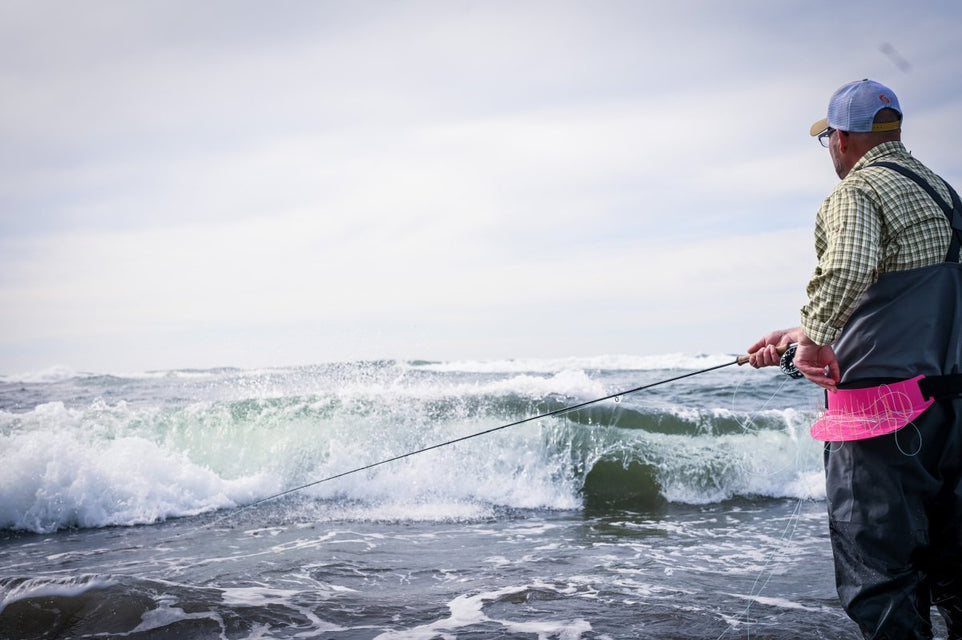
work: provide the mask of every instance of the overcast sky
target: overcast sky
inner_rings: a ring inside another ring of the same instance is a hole
[[[0,375],[61,366],[83,371],[111,372],[189,367],[289,365],[372,358],[477,359],[740,351],[769,329],[796,324],[814,259],[811,229],[817,207],[837,181],[826,150],[807,134],[811,123],[824,116],[831,92],[847,81],[871,76],[895,89],[906,113],[902,137],[913,154],[962,188],[962,57],[958,48],[962,2],[665,1],[169,1],[0,1]]]

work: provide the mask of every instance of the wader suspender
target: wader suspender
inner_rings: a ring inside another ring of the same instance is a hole
[[[959,262],[960,254],[960,247],[962,247],[962,202],[957,192],[947,182],[943,181],[951,196],[953,206],[949,206],[937,193],[929,183],[914,172],[896,163],[880,161],[866,166],[881,166],[895,171],[917,183],[933,200],[942,210],[954,232],[946,257],[944,262]]]
[[[947,182],[943,181],[952,198],[952,206],[945,202],[928,182],[912,171],[901,165],[895,163],[880,161],[866,166],[881,166],[895,171],[917,183],[933,200],[941,209],[948,220],[953,231],[952,238],[945,262],[959,262],[960,252],[962,245],[962,202],[957,192]],[[955,373],[939,376],[927,376],[918,383],[923,396],[927,398],[932,397],[939,399],[962,397],[962,373]]]

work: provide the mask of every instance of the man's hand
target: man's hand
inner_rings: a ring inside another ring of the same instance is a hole
[[[831,391],[835,391],[840,377],[839,365],[834,351],[830,345],[818,345],[803,334],[800,340],[794,358],[795,366],[807,379],[821,387]]]
[[[749,347],[747,351],[750,355],[748,363],[755,368],[780,365],[779,347],[783,352],[791,343],[798,342],[799,336],[803,335],[799,326],[794,328],[772,331]]]

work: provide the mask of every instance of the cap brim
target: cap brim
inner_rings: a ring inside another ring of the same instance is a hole
[[[827,129],[828,129],[828,125],[827,118],[823,118],[812,125],[810,129],[810,135],[814,137],[819,135]]]

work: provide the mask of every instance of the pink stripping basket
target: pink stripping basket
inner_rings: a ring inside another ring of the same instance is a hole
[[[841,389],[827,394],[827,410],[812,426],[810,432],[815,439],[828,442],[855,441],[892,433],[909,424],[935,402],[934,398],[925,399],[917,383],[926,376],[920,375],[915,378],[863,389]]]

